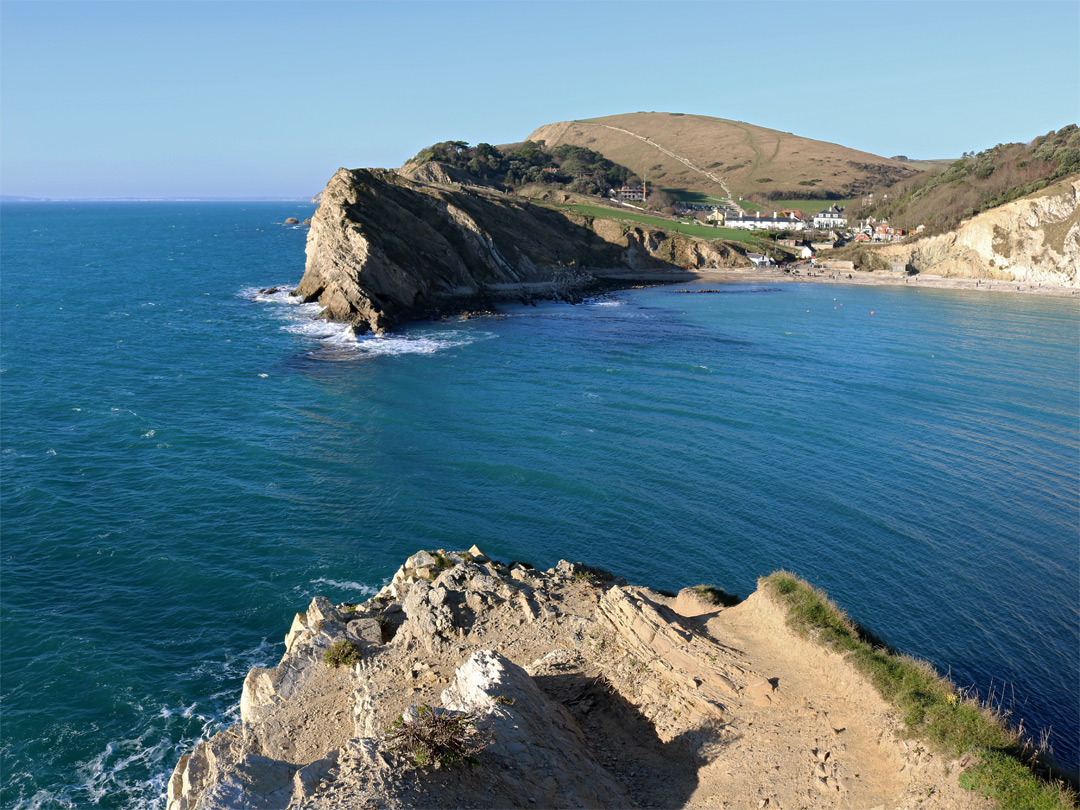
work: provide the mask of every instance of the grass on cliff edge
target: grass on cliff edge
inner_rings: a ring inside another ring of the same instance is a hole
[[[1040,780],[1025,763],[1031,761],[1034,753],[1017,730],[1010,726],[1003,715],[960,693],[954,684],[938,675],[928,663],[897,654],[871,634],[853,622],[821,591],[788,572],[778,571],[760,580],[758,584],[788,611],[788,623],[796,632],[842,654],[871,681],[882,697],[898,710],[910,734],[925,739],[932,747],[951,757],[970,754],[977,762],[959,776],[962,787],[982,793],[1005,808],[1029,808],[1033,810],[1064,810],[1077,807],[1075,794],[1064,786]]]
[[[546,203],[564,210],[570,210],[588,216],[646,225],[707,240],[721,239],[743,243],[751,247],[758,247],[760,240],[754,237],[750,231],[740,230],[694,223],[688,224],[658,216],[635,212],[631,209],[623,210],[604,207],[572,204]]]

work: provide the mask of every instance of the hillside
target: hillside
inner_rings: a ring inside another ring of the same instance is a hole
[[[884,195],[878,195],[872,204],[852,212],[856,216],[887,219],[896,227],[911,229],[925,223],[931,233],[939,233],[957,228],[961,220],[1045,188],[1057,180],[1080,170],[1080,129],[1074,124],[1036,138],[1030,143],[999,144],[982,152],[966,154],[939,172],[919,175],[899,182]]]
[[[575,121],[566,121],[542,126],[529,136],[528,141],[544,141],[550,150],[566,143],[597,151],[609,160],[639,174],[647,172],[650,181],[665,189],[690,191],[720,197],[731,195],[759,200],[822,199],[846,199],[918,174],[918,170],[904,162],[745,123],[697,115],[670,113],[641,112]]]

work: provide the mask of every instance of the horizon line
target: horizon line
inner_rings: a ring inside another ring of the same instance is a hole
[[[23,195],[0,195],[0,203],[23,202],[302,202],[309,203],[314,195],[304,196],[248,196],[236,197],[214,196],[139,196],[117,197],[38,197]]]

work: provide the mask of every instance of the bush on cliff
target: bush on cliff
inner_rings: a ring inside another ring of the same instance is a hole
[[[341,666],[352,666],[362,661],[362,651],[350,639],[343,639],[336,642],[325,651],[323,659],[325,663],[334,668]]]
[[[491,736],[488,731],[479,727],[477,714],[461,714],[421,704],[413,709],[409,717],[400,714],[385,732],[385,740],[391,750],[407,754],[414,766],[421,768],[431,765],[436,769],[461,764],[478,765],[477,755],[491,743]]]

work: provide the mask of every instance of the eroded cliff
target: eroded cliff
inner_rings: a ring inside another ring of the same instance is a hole
[[[323,192],[308,235],[306,268],[295,294],[324,306],[324,317],[354,325],[360,331],[384,332],[403,321],[440,313],[452,313],[492,300],[528,297],[575,298],[597,285],[595,270],[618,268],[655,269],[746,263],[742,256],[728,247],[607,221],[573,216],[496,191],[416,181],[394,172],[372,169],[338,170]]]
[[[340,808],[728,807],[785,808],[814,806],[975,808],[983,805],[957,785],[958,764],[903,740],[895,714],[847,660],[792,632],[784,610],[766,588],[734,607],[722,607],[690,588],[672,596],[629,584],[605,571],[563,561],[547,572],[491,560],[475,547],[468,553],[420,552],[409,558],[379,595],[362,604],[333,604],[319,596],[294,620],[278,667],[251,670],[243,686],[240,723],[199,744],[177,766],[168,787],[168,810],[222,810],[233,807],[333,809]],[[436,767],[395,748],[388,732],[397,717],[408,724],[429,710],[452,718],[470,714],[491,738],[475,766]],[[351,665],[331,668],[325,654],[345,643],[352,654]]]
[[[1016,201],[1005,204],[964,221],[956,231],[911,242],[887,246],[878,252],[888,263],[908,263],[917,271],[945,276],[997,279],[1030,284],[1035,283],[1077,285],[1080,266],[1080,179],[1073,178]]]

